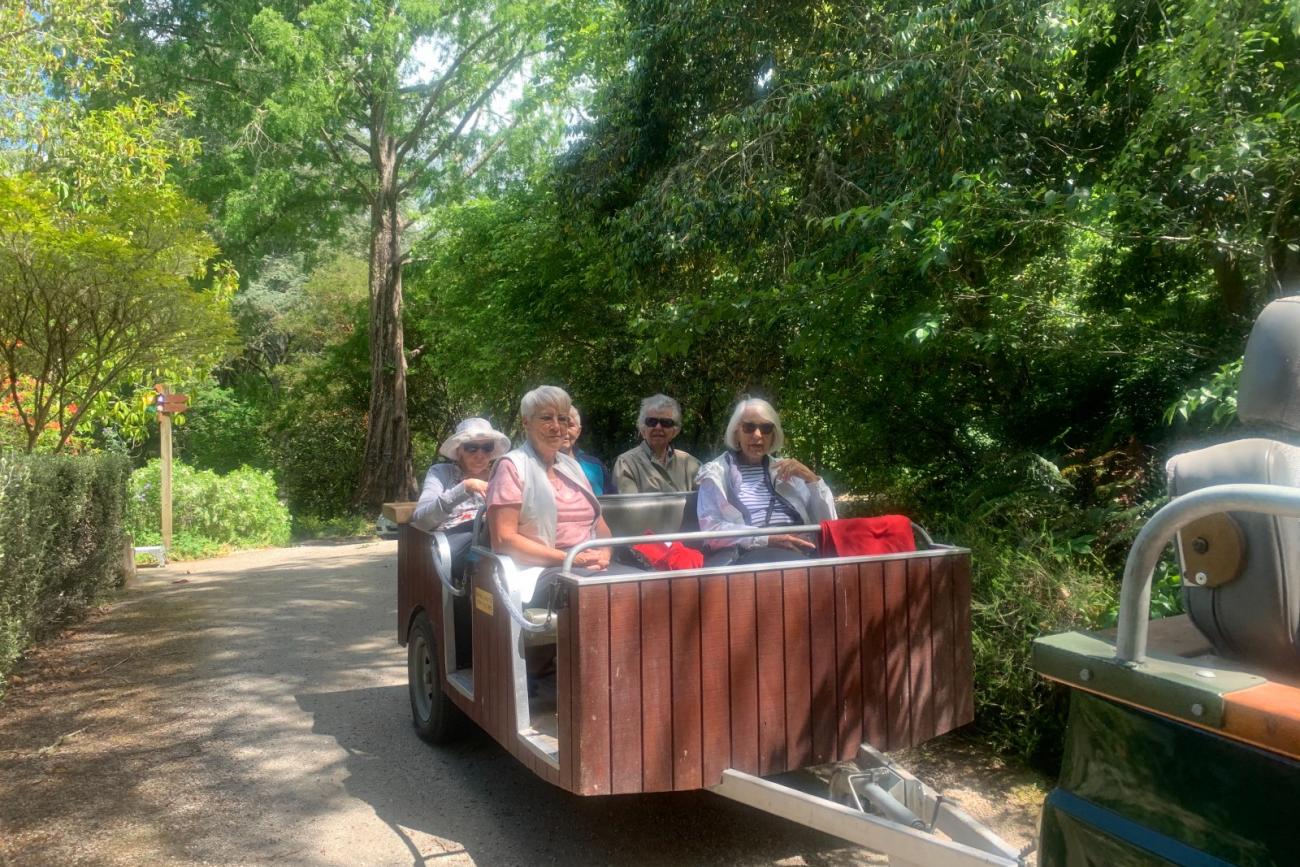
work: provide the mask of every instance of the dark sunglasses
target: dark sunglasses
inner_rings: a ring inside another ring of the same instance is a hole
[[[741,428],[745,434],[752,434],[756,431],[760,431],[765,436],[769,436],[774,432],[775,424],[768,422],[758,423],[746,421],[741,423]]]
[[[677,421],[671,418],[650,417],[646,417],[644,423],[646,427],[651,428],[658,426],[666,429],[670,429],[677,426]]]
[[[489,454],[494,451],[495,445],[493,442],[473,442],[464,444],[460,447],[462,451],[468,454],[473,454],[479,452]]]

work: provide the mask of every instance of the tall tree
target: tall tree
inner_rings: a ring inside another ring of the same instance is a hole
[[[423,208],[461,195],[485,166],[507,150],[513,134],[529,127],[546,81],[540,59],[571,20],[560,4],[478,0],[325,0],[303,4],[173,0],[167,3],[139,3],[131,15],[142,69],[156,81],[188,87],[200,104],[195,117],[215,123],[199,132],[214,153],[204,183],[215,184],[208,193],[223,199],[221,209],[226,236],[256,248],[258,239],[296,231],[327,232],[349,214],[364,208],[369,220],[370,363],[371,391],[366,448],[355,503],[367,508],[414,493],[406,390],[407,360],[402,317],[402,268],[410,252],[406,237]]]

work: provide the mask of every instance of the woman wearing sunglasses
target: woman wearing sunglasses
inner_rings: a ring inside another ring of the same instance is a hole
[[[457,536],[464,535],[463,545],[458,538],[452,538],[453,554],[468,548],[472,520],[485,503],[488,474],[492,460],[506,453],[510,447],[509,437],[493,428],[486,419],[474,417],[460,421],[452,435],[441,444],[438,453],[448,461],[435,463],[427,473],[420,498],[412,517],[413,525],[428,531],[440,530]]]
[[[619,494],[662,492],[688,492],[695,489],[695,479],[701,463],[687,452],[672,447],[671,443],[680,430],[681,412],[678,402],[665,394],[657,394],[642,400],[638,418],[638,429],[643,441],[637,446],[619,456],[615,462],[613,472]]]
[[[768,401],[752,397],[738,402],[726,429],[725,440],[728,450],[701,468],[697,481],[699,489],[697,509],[701,530],[732,530],[747,527],[771,527],[774,531],[769,535],[715,540],[705,544],[711,553],[705,565],[770,562],[803,559],[816,553],[816,541],[804,535],[780,532],[781,527],[815,524],[837,518],[833,495],[824,481],[804,464],[792,458],[772,459],[785,440],[779,416]]]

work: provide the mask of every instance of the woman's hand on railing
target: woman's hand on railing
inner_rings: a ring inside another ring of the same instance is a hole
[[[588,569],[594,571],[601,571],[608,567],[611,557],[611,549],[607,547],[585,549],[576,555],[573,562],[575,567]]]
[[[795,551],[813,551],[817,550],[817,545],[804,537],[792,534],[776,534],[768,536],[768,546],[788,549]]]

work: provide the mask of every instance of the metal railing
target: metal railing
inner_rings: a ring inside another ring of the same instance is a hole
[[[509,616],[517,623],[522,631],[534,634],[548,633],[552,630],[553,608],[548,609],[548,615],[544,624],[535,624],[524,615],[521,605],[516,602],[511,589],[518,568],[510,557],[500,555],[485,549],[476,547],[474,551],[477,555],[491,564],[491,575],[498,595]]]
[[[820,532],[820,525],[809,525],[767,527],[720,531],[699,531],[633,536],[596,538],[581,542],[569,549],[561,567],[564,573],[572,573],[574,559],[578,553],[591,548],[678,541],[700,541],[727,538],[743,538],[781,534],[791,534]]]
[[[1152,575],[1165,549],[1181,529],[1192,522],[1210,515],[1230,511],[1268,514],[1280,517],[1300,518],[1300,488],[1260,484],[1229,484],[1203,488],[1178,497],[1157,511],[1138,534],[1127,557],[1121,589],[1115,660],[1129,666],[1141,665],[1146,658]]]

